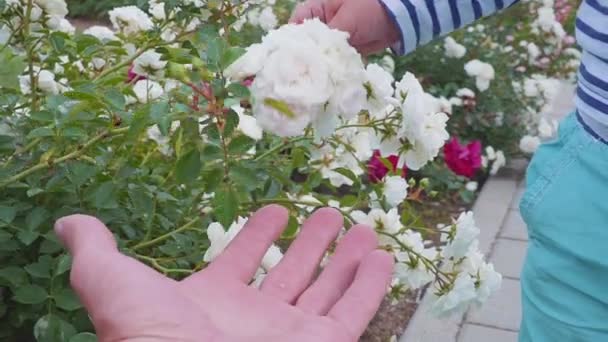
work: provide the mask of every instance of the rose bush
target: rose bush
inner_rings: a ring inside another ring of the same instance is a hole
[[[9,340],[81,341],[93,338],[91,323],[68,284],[70,261],[51,230],[55,218],[75,212],[97,215],[113,229],[121,251],[178,280],[206,266],[242,228],[251,212],[268,203],[284,204],[290,211],[290,223],[279,245],[288,244],[297,233],[298,222],[320,206],[333,206],[346,216],[346,231],[353,223],[365,223],[379,233],[383,248],[392,252],[398,262],[390,297],[430,284],[435,299],[432,310],[441,317],[482,303],[500,284],[501,277],[479,254],[476,241],[478,232],[471,213],[464,213],[439,229],[421,226],[407,200],[429,187],[428,181],[404,180],[403,168],[418,171],[436,159],[448,137],[445,101],[427,93],[411,72],[396,80],[378,64],[366,64],[347,42],[347,34],[333,30],[316,20],[271,30],[270,2],[149,1],[147,11],[131,6],[113,8],[108,14],[113,28],[92,27],[78,34],[66,18],[67,8],[63,0],[0,0],[0,260],[0,337]],[[252,285],[257,286],[283,255],[276,245],[268,252]],[[368,164],[386,165],[382,175],[367,177]],[[263,30],[244,32],[243,25],[262,25]],[[439,233],[441,245],[430,240]]]

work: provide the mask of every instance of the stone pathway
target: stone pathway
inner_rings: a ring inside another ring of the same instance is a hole
[[[526,227],[520,215],[518,208],[519,200],[524,191],[523,182],[520,182],[517,191],[513,197],[504,221],[499,230],[498,236],[489,254],[490,261],[494,263],[495,268],[503,275],[503,282],[501,290],[489,299],[485,305],[478,310],[473,310],[465,315],[463,324],[455,341],[461,342],[477,342],[481,341],[504,342],[516,342],[521,318],[520,277],[521,268],[525,257],[527,242],[527,236]]]

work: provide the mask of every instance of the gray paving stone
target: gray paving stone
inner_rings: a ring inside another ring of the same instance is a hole
[[[467,316],[467,322],[490,326],[517,331],[519,330],[521,318],[521,303],[520,284],[518,280],[503,279],[502,288],[490,298],[481,308],[471,311]]]
[[[459,342],[516,342],[518,338],[518,334],[515,332],[503,330],[482,326],[470,324],[465,324],[462,329],[458,341]]]
[[[527,243],[523,241],[504,239],[498,239],[494,247],[490,260],[494,265],[496,270],[505,276],[519,279],[526,252]]]
[[[522,184],[520,184],[514,197],[509,208],[515,210],[519,210],[519,204],[525,192],[525,182],[522,182]]]
[[[436,318],[429,313],[428,295],[422,301],[408,325],[406,330],[399,340],[401,342],[428,342],[432,341],[451,342],[456,342],[457,336],[465,315],[459,315],[445,319],[440,319]]]
[[[501,231],[499,236],[515,239],[528,240],[527,226],[523,220],[519,211],[515,210],[511,210],[508,214]]]
[[[518,186],[518,182],[513,179],[491,178],[485,185],[476,202],[473,208],[476,222],[481,231],[479,236],[480,250],[487,256],[495,239],[498,235],[499,231],[507,213]]]

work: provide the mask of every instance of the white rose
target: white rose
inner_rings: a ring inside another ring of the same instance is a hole
[[[537,150],[541,143],[539,137],[527,135],[520,140],[520,142],[519,146],[523,153],[532,154]]]
[[[473,192],[477,191],[478,187],[478,183],[477,182],[471,181],[466,183],[465,187],[467,191]]]
[[[387,105],[386,99],[391,97],[393,95],[394,91],[392,84],[394,80],[392,75],[376,64],[369,64],[366,69],[366,78],[370,93],[368,95],[368,99],[366,109],[373,111],[378,111],[384,109]]]
[[[152,29],[154,25],[148,15],[136,6],[126,6],[124,7],[117,7],[111,10],[108,14],[115,30],[120,31],[126,35],[130,35],[138,33],[142,31],[147,31]]]
[[[451,37],[447,37],[444,41],[444,45],[445,53],[447,57],[456,58],[462,58],[466,53],[466,47],[458,43]]]
[[[87,29],[83,31],[83,34],[91,35],[91,36],[95,37],[101,41],[104,42],[116,40],[118,39],[112,30],[104,26],[92,26]]]
[[[385,197],[388,205],[392,207],[397,207],[406,199],[408,191],[408,183],[403,177],[399,176],[389,176],[384,180],[384,184],[383,191]]]
[[[137,75],[153,77],[163,77],[164,69],[168,61],[162,61],[161,59],[162,55],[152,50],[147,50],[142,54],[135,59],[133,63],[133,72],[137,74]]]
[[[431,291],[431,311],[437,318],[443,318],[462,313],[466,311],[472,301],[476,296],[476,292],[474,280],[466,273],[460,273],[457,277],[452,288],[448,293],[441,296],[436,296],[435,291]]]
[[[160,97],[164,94],[162,86],[158,83],[154,81],[148,80],[140,80],[134,85],[133,90],[137,98],[140,103],[147,103]]]
[[[460,215],[455,224],[456,233],[451,241],[444,247],[442,252],[444,257],[458,259],[464,257],[469,250],[469,249],[479,235],[480,231],[478,227],[476,226],[472,212],[465,212]]]
[[[239,81],[256,74],[261,71],[268,56],[269,52],[268,48],[262,44],[253,44],[247,48],[246,53],[238,59],[224,71],[224,75],[233,80]]]
[[[506,165],[506,159],[504,154],[503,151],[497,151],[496,153],[496,157],[492,165],[490,172],[491,175],[496,175],[500,169]]]

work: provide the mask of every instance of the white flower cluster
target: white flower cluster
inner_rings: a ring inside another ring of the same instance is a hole
[[[485,262],[482,254],[479,250],[477,239],[480,231],[476,226],[472,211],[461,214],[455,223],[443,229],[442,241],[447,244],[442,248],[440,259],[444,262],[440,267],[441,273],[450,275],[448,283],[435,282],[432,287],[434,291],[431,297],[431,312],[438,317],[447,317],[465,312],[472,305],[479,306],[485,302],[491,294],[499,290],[502,280],[502,276],[494,270],[493,265]]]
[[[275,4],[275,0],[254,0],[241,3],[240,9],[246,13],[239,17],[233,25],[233,28],[240,31],[245,23],[249,23],[251,25],[260,27],[265,31],[269,31],[277,27],[278,23],[278,19],[273,10]]]
[[[329,117],[331,113],[348,120],[353,117],[365,106],[365,70],[360,57],[347,41],[348,34],[330,28],[316,19],[306,21],[300,25],[289,24],[271,32],[263,38],[261,43],[250,46],[245,54],[227,69],[225,74],[234,80],[241,80],[247,77],[256,76],[251,88],[254,115],[263,128],[281,136],[292,136],[302,134],[305,128],[310,124],[330,126],[330,128],[320,127],[322,131],[332,131],[338,121]]]
[[[214,222],[209,225],[207,229],[207,234],[210,244],[204,255],[203,260],[208,263],[211,262],[223,252],[229,244],[243,228],[246,224],[248,219],[241,217],[239,217],[226,231],[220,223]],[[265,254],[261,262],[261,267],[257,272],[254,281],[254,286],[259,286],[265,275],[275,266],[280,262],[283,256],[282,252],[276,245],[272,245]]]
[[[460,59],[461,58],[465,55],[467,51],[465,46],[458,43],[451,37],[447,37],[444,41],[444,44],[445,54],[447,57]]]
[[[150,31],[155,25],[147,14],[136,6],[126,6],[124,7],[117,7],[109,11],[110,20],[115,30],[120,32],[127,36],[136,34],[143,31]]]
[[[491,146],[487,146],[485,150],[485,155],[482,156],[482,166],[485,168],[491,167],[490,172],[491,175],[496,175],[500,169],[506,165],[506,158],[503,151],[499,150],[497,151]]]
[[[489,87],[491,82],[495,77],[495,71],[492,65],[487,63],[482,62],[478,60],[472,60],[465,65],[465,70],[468,75],[476,78],[476,86],[481,92],[486,91]]]
[[[68,13],[68,9],[65,0],[34,0],[30,11],[29,22],[30,33],[34,34],[44,28],[47,28],[54,31],[59,31],[71,34],[75,33],[75,29],[65,17]],[[10,23],[12,27],[18,27],[26,14],[28,4],[28,0],[12,0],[7,2],[7,6],[5,11],[16,11],[13,18]],[[4,25],[0,27],[0,31],[8,32],[10,30],[8,26]]]
[[[418,289],[432,282],[433,293],[430,304],[432,312],[439,317],[445,317],[465,310],[472,304],[480,305],[493,293],[499,289],[502,277],[494,269],[492,264],[486,263],[478,247],[478,238],[480,230],[476,226],[472,212],[463,212],[452,225],[444,226],[440,229],[442,246],[434,246],[432,242],[424,240],[419,232],[409,229],[402,224],[397,209],[393,208],[387,212],[377,207],[366,213],[356,210],[350,214],[357,223],[368,225],[378,233],[380,245],[392,251],[396,259],[395,275],[397,282],[411,289]]]

